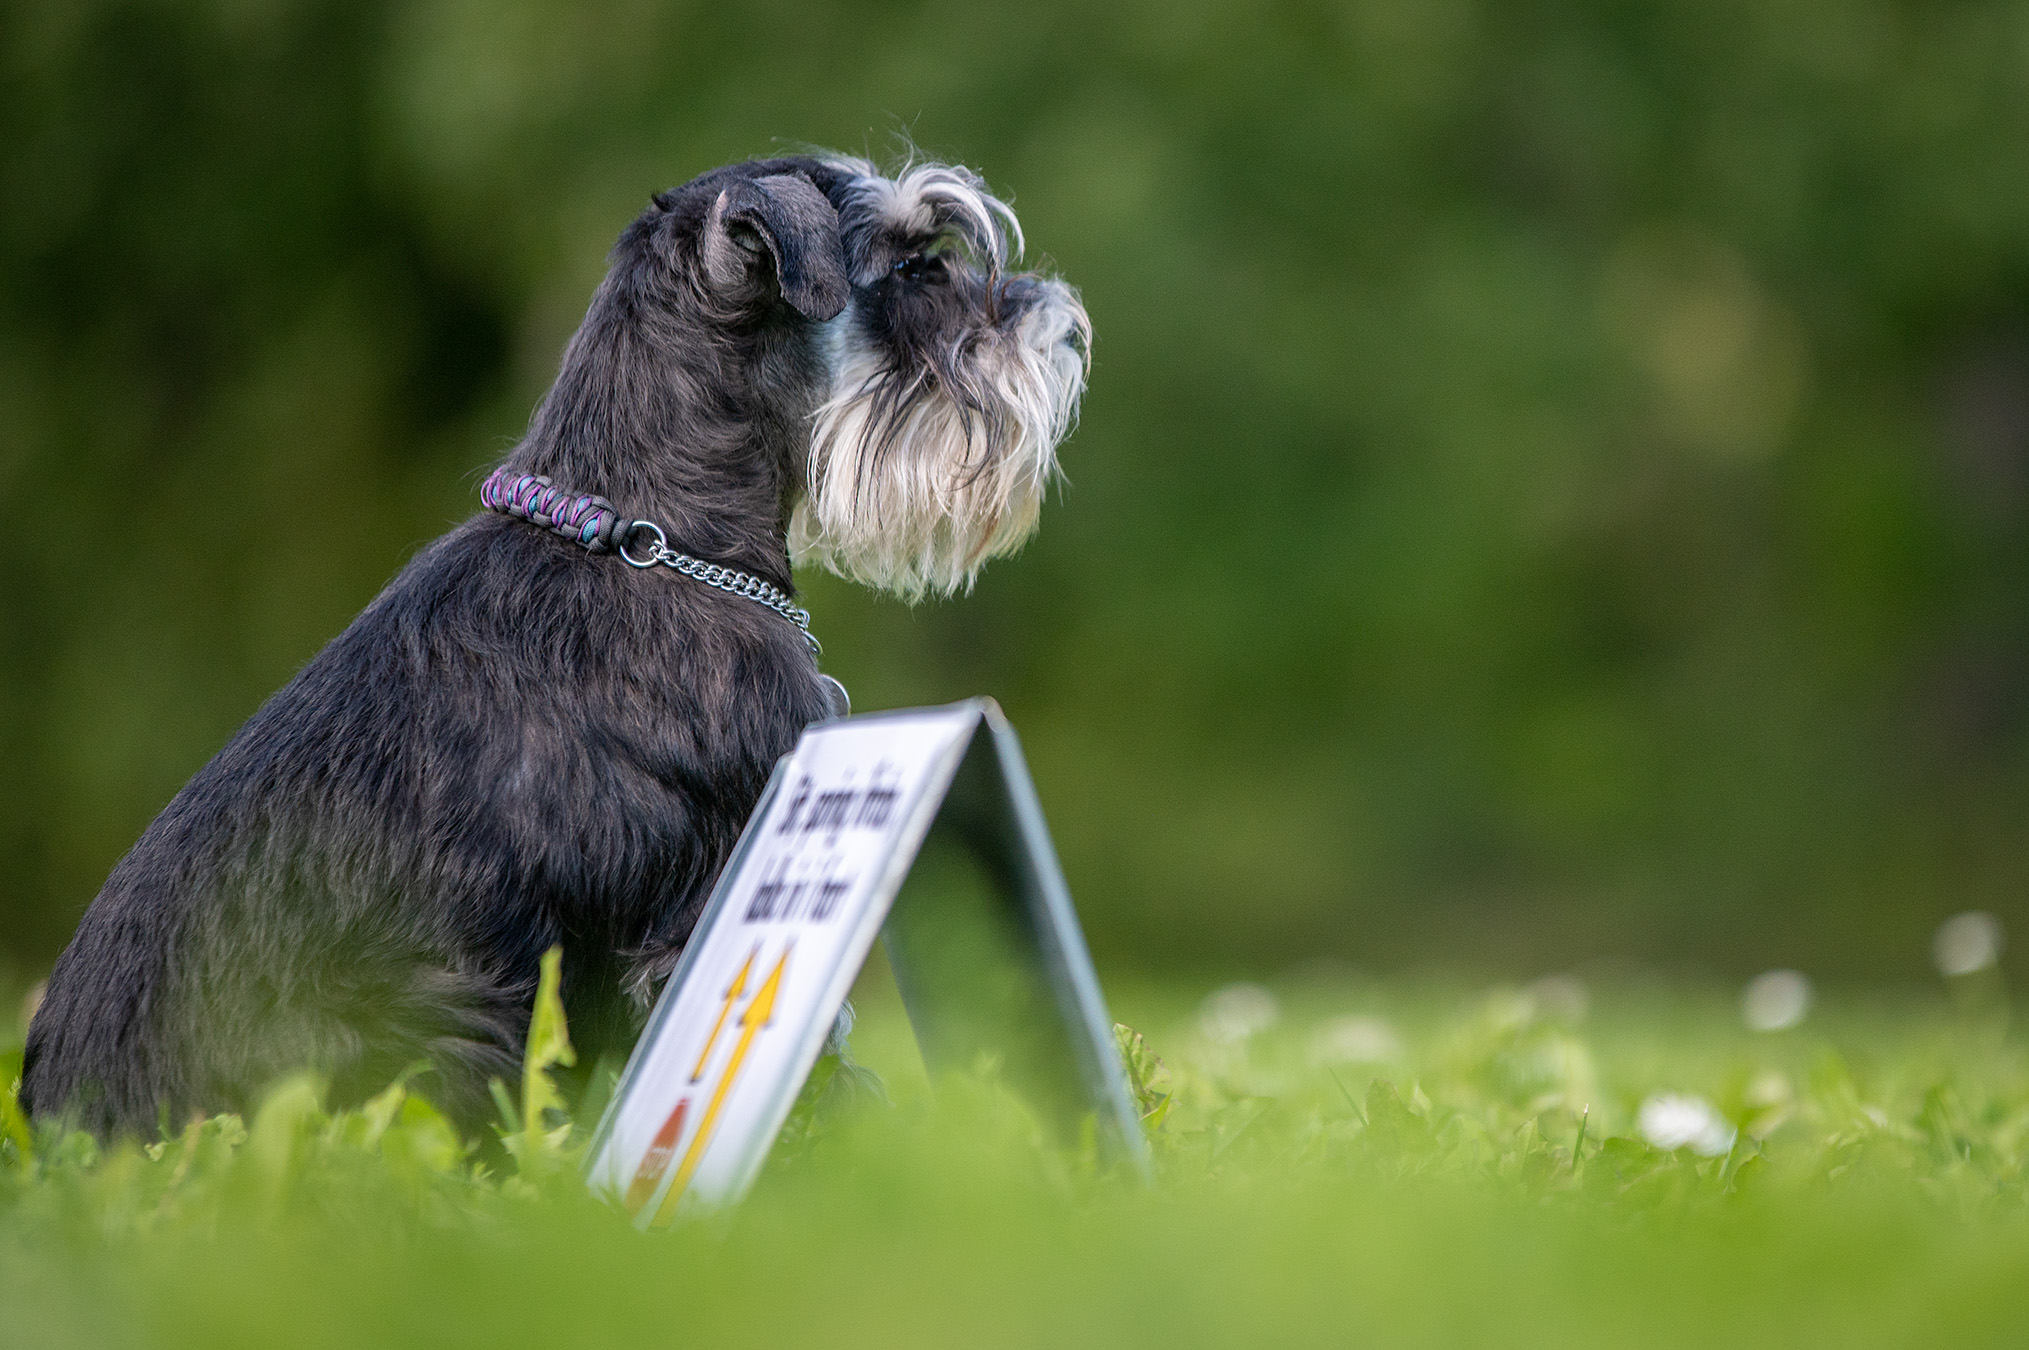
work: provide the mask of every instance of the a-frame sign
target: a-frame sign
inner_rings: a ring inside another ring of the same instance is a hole
[[[881,935],[925,1062],[933,1073],[993,1055],[1007,1081],[1070,1140],[1089,1129],[1133,1167],[1147,1169],[1147,1151],[1098,984],[1014,730],[991,699],[975,699],[945,707],[870,714],[814,725],[775,771],[624,1071],[589,1153],[588,1179],[651,1226],[687,1209],[736,1201],[754,1178],[816,1060],[877,936]]]

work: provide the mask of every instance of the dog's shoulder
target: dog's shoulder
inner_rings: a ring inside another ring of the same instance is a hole
[[[570,735],[686,743],[705,759],[773,759],[791,748],[802,727],[828,713],[828,698],[799,628],[755,603],[662,568],[639,569],[499,515],[468,520],[418,553],[346,630],[301,672],[288,694],[293,718],[337,729],[332,735],[383,735],[386,728],[483,726],[505,733],[520,725],[538,725]]]

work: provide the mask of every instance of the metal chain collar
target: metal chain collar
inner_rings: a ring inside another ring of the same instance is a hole
[[[503,465],[488,476],[480,491],[481,502],[491,510],[517,517],[567,538],[594,553],[617,552],[626,563],[640,570],[661,564],[719,590],[764,605],[796,625],[814,655],[821,655],[821,645],[809,629],[809,612],[794,605],[786,593],[759,578],[728,567],[699,560],[670,548],[664,531],[652,521],[626,519],[604,497],[577,494],[559,486],[546,476],[513,472]],[[653,533],[645,558],[633,556],[627,549],[639,532]]]
[[[670,548],[664,531],[652,521],[638,520],[624,523],[616,533],[615,548],[622,560],[640,570],[662,565],[719,590],[766,606],[797,626],[814,656],[822,653],[821,644],[809,628],[810,612],[795,605],[784,591],[757,577],[722,565],[706,562]],[[638,533],[651,533],[654,539],[646,545],[647,557],[636,557],[630,550]]]

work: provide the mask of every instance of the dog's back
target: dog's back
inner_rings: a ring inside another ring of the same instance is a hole
[[[23,1103],[38,1116],[66,1108],[93,1130],[153,1132],[161,1115],[243,1107],[272,1077],[305,1065],[327,1074],[340,1101],[370,1093],[419,1060],[437,1076],[423,1087],[470,1127],[485,1118],[488,1078],[514,1071],[537,954],[554,941],[566,946],[568,1011],[580,1040],[623,1044],[631,1023],[621,987],[630,970],[682,939],[773,762],[826,707],[795,632],[729,597],[665,576],[639,576],[551,537],[494,516],[469,523],[419,556],[357,620],[266,705],[173,800],[111,876],[55,970],[29,1033]]]

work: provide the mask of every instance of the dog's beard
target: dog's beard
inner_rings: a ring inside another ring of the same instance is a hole
[[[1085,313],[1068,286],[1037,281],[1038,297],[1011,326],[973,331],[950,359],[912,369],[898,369],[890,356],[854,344],[850,311],[838,321],[832,396],[814,413],[807,490],[792,519],[789,543],[798,561],[814,561],[843,576],[910,600],[968,590],[987,560],[1015,551],[1035,530],[1046,488],[1057,473],[1056,447],[1072,427],[1085,380],[1090,333]]]

